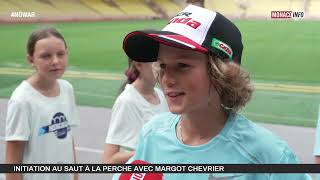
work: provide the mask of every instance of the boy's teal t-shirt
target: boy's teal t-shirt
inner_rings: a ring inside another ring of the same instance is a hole
[[[211,139],[208,143],[198,146],[189,146],[180,142],[176,135],[176,127],[181,115],[176,115],[168,112],[157,115],[145,125],[141,133],[139,143],[134,157],[129,160],[130,163],[134,160],[141,160],[157,164],[294,164],[298,163],[297,158],[285,142],[266,129],[252,122],[239,114],[231,113],[224,127],[218,135]],[[214,179],[255,180],[284,179],[297,180],[312,179],[306,174],[257,174],[217,173],[205,174],[195,173],[181,174],[167,173],[163,175],[165,180],[207,180]],[[116,174],[113,179],[118,179],[119,174]]]

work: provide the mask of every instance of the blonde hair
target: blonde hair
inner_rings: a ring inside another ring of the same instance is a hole
[[[208,73],[211,83],[218,93],[220,97],[221,101],[221,105],[225,110],[235,112],[239,111],[242,108],[250,101],[254,88],[250,81],[250,77],[248,72],[243,69],[235,62],[228,59],[223,60],[213,55],[209,55],[208,68]]]

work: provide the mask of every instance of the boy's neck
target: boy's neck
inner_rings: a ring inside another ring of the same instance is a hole
[[[228,114],[224,111],[223,111],[221,107],[216,107],[218,108],[214,108],[196,112],[184,114],[181,117],[181,121],[180,123],[181,129],[179,130],[183,129],[183,133],[185,137],[185,140],[189,140],[190,144],[188,145],[199,145],[205,143],[197,141],[203,137],[205,137],[205,142],[209,141],[211,139],[221,132],[227,120],[228,116]]]

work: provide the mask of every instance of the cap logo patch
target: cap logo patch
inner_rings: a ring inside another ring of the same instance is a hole
[[[191,19],[193,18],[188,18],[180,17],[182,18],[178,17],[174,17],[176,18],[171,19],[168,24],[177,23],[185,24],[195,29],[197,29],[201,24],[200,22],[193,20]]]
[[[181,12],[176,15],[177,16],[184,16],[189,17],[189,15],[193,14],[189,12]]]
[[[233,53],[232,49],[225,43],[215,38],[213,38],[211,46],[216,48],[222,51],[228,55],[230,59],[232,59]]]

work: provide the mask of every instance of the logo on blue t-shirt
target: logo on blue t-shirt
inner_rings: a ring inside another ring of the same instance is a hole
[[[68,132],[69,130],[70,132],[70,127],[64,114],[60,112],[57,112],[53,117],[51,121],[51,125],[41,127],[39,130],[39,136],[43,135],[47,133],[54,132],[57,137],[57,138],[62,139],[66,137]]]

